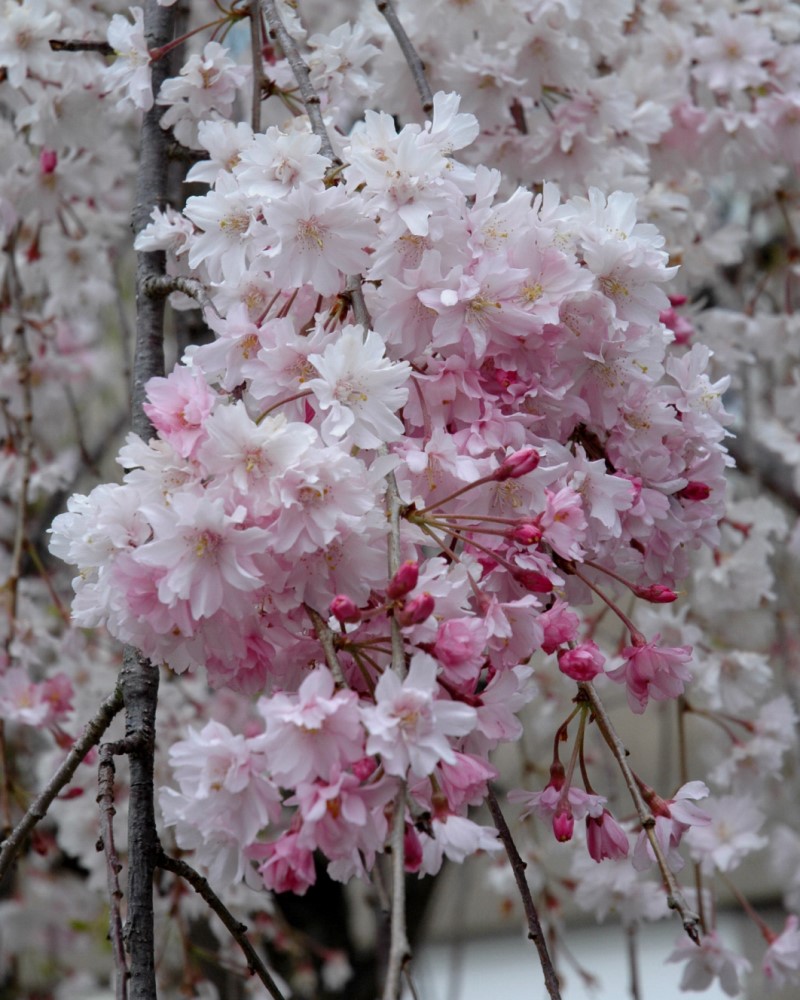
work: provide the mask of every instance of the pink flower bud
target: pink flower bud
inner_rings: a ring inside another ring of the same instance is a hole
[[[515,580],[519,583],[527,590],[533,593],[550,593],[553,589],[553,584],[545,575],[534,570],[517,570],[514,574]]]
[[[40,153],[39,160],[41,173],[44,175],[52,174],[56,169],[58,161],[58,155],[56,151],[51,149],[43,148]]]
[[[364,757],[357,761],[352,766],[352,772],[357,779],[362,782],[368,780],[378,768],[378,763],[375,757]]]
[[[411,561],[407,561],[400,566],[387,586],[387,598],[390,600],[396,600],[402,598],[417,586],[419,571],[419,567],[417,562]]]
[[[673,294],[668,297],[671,306],[675,307],[679,307],[685,305],[688,300],[688,296],[681,294]]]
[[[543,532],[537,524],[530,522],[523,522],[511,530],[510,536],[513,540],[522,545],[528,546],[537,544],[542,537]]]
[[[400,609],[395,612],[395,616],[400,625],[405,627],[422,623],[433,613],[435,602],[431,594],[427,592],[423,592],[409,601]]]
[[[647,587],[635,587],[634,592],[637,597],[652,603],[670,603],[676,600],[678,596],[677,592],[666,586],[659,584],[655,584]]]
[[[557,840],[562,843],[568,841],[572,838],[574,830],[574,818],[571,806],[566,798],[560,801],[553,816],[553,828],[554,834]]]
[[[420,839],[414,827],[407,825],[405,830],[404,839],[404,848],[405,870],[411,873],[418,872],[422,864],[423,858],[423,851]]]
[[[707,484],[696,481],[689,481],[685,487],[676,493],[676,496],[691,501],[700,501],[708,499],[711,493],[711,489]]]
[[[361,612],[353,600],[346,595],[340,594],[332,599],[329,608],[329,612],[341,623],[357,623],[361,618]]]
[[[588,682],[602,672],[605,662],[605,658],[597,645],[593,641],[588,640],[573,648],[560,651],[558,655],[558,664],[560,669],[565,675],[578,682]]]
[[[492,475],[492,480],[500,482],[512,478],[518,478],[536,469],[539,464],[541,456],[535,448],[524,448],[513,453],[505,458],[501,464]]]

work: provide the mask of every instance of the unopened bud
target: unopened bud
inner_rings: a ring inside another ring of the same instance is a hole
[[[505,458],[501,464],[492,475],[492,479],[496,481],[504,481],[510,478],[518,478],[538,468],[541,456],[535,448],[524,448],[513,453]]]
[[[511,532],[510,536],[513,540],[522,545],[528,546],[537,544],[542,537],[543,532],[537,524],[530,522],[525,522],[516,526]]]
[[[711,493],[711,489],[707,484],[696,481],[689,481],[685,487],[676,493],[677,497],[692,501],[702,501],[708,499]]]
[[[358,607],[352,599],[346,595],[341,594],[334,597],[331,602],[329,608],[329,612],[333,616],[341,623],[357,623],[361,618],[361,612]]]
[[[655,584],[647,587],[635,587],[634,592],[637,597],[652,603],[670,603],[676,600],[678,596],[677,592],[668,587],[659,584]]]
[[[40,170],[43,175],[48,175],[53,173],[57,167],[58,159],[58,155],[56,151],[51,149],[43,148],[40,153],[39,160]]]
[[[419,573],[419,567],[417,562],[413,561],[407,561],[400,566],[387,586],[387,598],[391,600],[396,600],[402,598],[412,590],[417,585]]]
[[[354,775],[359,781],[363,782],[367,780],[374,774],[378,767],[378,763],[375,757],[371,757],[367,756],[360,759],[352,765],[352,771]]]
[[[564,798],[557,806],[553,818],[553,828],[554,834],[557,840],[562,843],[571,840],[574,832],[574,818],[571,807],[568,801]]]
[[[435,606],[435,600],[429,592],[423,592],[412,599],[395,612],[395,618],[401,626],[409,626],[423,623],[432,614]]]
[[[543,574],[533,570],[517,570],[514,574],[514,578],[527,590],[533,593],[550,593],[553,589],[553,585],[549,578]]]

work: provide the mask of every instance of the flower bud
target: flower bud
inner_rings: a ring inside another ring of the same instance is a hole
[[[400,609],[395,612],[395,618],[401,626],[409,626],[422,623],[433,613],[435,602],[431,594],[427,592],[423,592],[409,601]]]
[[[48,148],[43,148],[40,153],[39,160],[40,170],[43,175],[48,175],[53,173],[57,167],[58,159],[58,155],[56,151]]]
[[[676,600],[678,596],[677,592],[666,586],[659,584],[655,584],[647,587],[634,587],[634,594],[638,597],[651,603],[670,603]]]
[[[502,482],[510,478],[518,478],[536,469],[539,464],[541,456],[535,448],[525,448],[508,455],[491,476],[494,481]]]
[[[329,612],[333,616],[341,623],[357,623],[361,618],[361,612],[353,600],[345,594],[339,594],[334,597],[329,606]]]
[[[696,481],[689,481],[685,487],[677,492],[675,496],[691,501],[700,501],[708,499],[711,493],[711,489],[707,484]]]
[[[603,672],[605,658],[597,645],[589,639],[573,648],[560,651],[558,655],[558,664],[562,673],[578,682],[587,682]]]
[[[352,771],[354,775],[359,781],[363,782],[369,779],[378,767],[378,762],[374,756],[367,756],[356,761],[352,766]]]
[[[524,522],[519,524],[511,530],[510,536],[513,540],[522,545],[528,546],[537,544],[542,537],[543,532],[539,526],[532,522]]]
[[[565,799],[558,803],[553,818],[553,828],[554,834],[557,840],[562,843],[571,840],[574,830],[574,818],[571,807],[568,801]]]
[[[413,561],[405,561],[398,569],[389,583],[386,592],[388,600],[396,600],[403,597],[417,586],[419,571],[419,567],[417,562]]]
[[[514,574],[514,579],[527,590],[533,593],[550,593],[553,589],[553,585],[547,576],[534,570],[521,570],[517,569]]]

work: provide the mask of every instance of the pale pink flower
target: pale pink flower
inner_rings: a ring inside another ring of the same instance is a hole
[[[336,691],[333,678],[327,667],[319,666],[304,679],[296,694],[282,693],[258,700],[258,709],[266,723],[266,731],[257,741],[269,760],[271,773],[282,785],[291,786],[318,777],[327,779],[334,768],[342,768],[364,757],[364,736],[359,717],[356,694],[352,691]]]
[[[179,365],[166,378],[152,377],[145,386],[149,402],[143,403],[143,409],[155,427],[172,446],[178,454],[185,458],[192,456],[206,435],[204,422],[213,409],[215,397],[202,377],[190,369]]]
[[[448,679],[460,685],[473,686],[486,659],[485,650],[488,637],[488,631],[483,621],[477,618],[446,619],[440,624],[432,652],[444,668],[444,673]]]
[[[783,931],[772,940],[764,956],[762,963],[762,970],[770,986],[781,988],[787,985],[797,985],[800,981],[800,921],[795,914],[789,914]]]
[[[581,496],[572,489],[565,487],[555,493],[546,489],[546,506],[541,518],[540,525],[543,531],[545,541],[560,555],[567,559],[581,559],[584,554],[582,545],[587,529],[587,524]]]
[[[690,828],[709,824],[711,819],[708,813],[692,803],[709,795],[708,787],[702,781],[691,781],[680,787],[671,799],[663,800],[654,795],[648,796],[647,800],[655,819],[654,831],[657,840],[673,871],[680,871],[684,865],[684,861],[677,849],[684,835]],[[642,829],[635,847],[632,861],[634,868],[640,871],[645,869],[656,860],[654,852],[646,833]]]
[[[360,273],[367,265],[369,258],[364,248],[371,243],[376,233],[375,224],[361,213],[361,201],[357,195],[348,196],[340,186],[317,190],[306,184],[301,184],[284,195],[281,200],[271,202],[266,211],[267,221],[278,241],[265,252],[276,284],[293,289],[309,282],[322,295],[332,295],[342,288],[343,275]]]
[[[141,7],[130,7],[134,20],[132,25],[123,15],[115,14],[111,19],[107,32],[107,41],[117,55],[115,61],[103,71],[106,92],[123,91],[119,104],[129,101],[137,108],[148,112],[154,103],[151,80],[151,58],[144,34],[143,11]]]
[[[419,874],[436,874],[440,869],[444,857],[461,864],[466,858],[479,851],[497,851],[503,849],[494,828],[480,826],[467,818],[450,813],[433,818],[431,825],[433,837],[422,837],[423,859]]]
[[[710,874],[715,868],[725,873],[737,868],[745,857],[767,845],[769,839],[759,832],[765,820],[765,814],[752,798],[740,795],[729,795],[712,800],[705,806],[711,821],[701,826],[695,826],[687,832],[686,839],[692,858],[700,863],[704,871]]]
[[[309,360],[321,377],[310,379],[307,383],[322,410],[327,412],[320,431],[327,444],[338,440],[365,448],[376,448],[400,438],[404,427],[396,413],[408,399],[408,389],[404,387],[412,370],[406,361],[392,363],[385,355],[385,347],[379,335],[370,329],[365,336],[362,326],[344,326],[338,339],[326,347],[323,353],[310,355]]]
[[[751,968],[750,962],[742,956],[725,947],[720,940],[715,930],[702,936],[698,945],[684,935],[680,938],[676,947],[666,960],[668,962],[686,962],[680,984],[681,990],[701,992],[707,989],[718,978],[722,990],[729,996],[737,996],[741,990],[741,979]]]
[[[368,732],[367,754],[380,754],[386,773],[404,777],[409,770],[420,778],[429,775],[441,759],[453,764],[456,758],[448,737],[466,735],[475,727],[477,720],[475,709],[459,702],[437,699],[437,661],[427,654],[419,652],[413,655],[408,675],[403,681],[390,669],[383,671],[375,690],[376,706],[362,708],[362,717]]]
[[[626,684],[628,701],[631,710],[638,715],[643,713],[651,697],[657,701],[676,698],[683,693],[685,685],[691,678],[691,673],[686,665],[691,660],[692,650],[690,646],[674,647],[659,647],[660,635],[656,635],[652,641],[624,648],[622,654],[626,663],[607,674],[615,682]]]
[[[143,511],[153,527],[154,538],[136,550],[134,558],[137,562],[165,571],[157,583],[160,602],[169,606],[179,599],[188,599],[194,619],[211,616],[223,607],[238,618],[247,603],[245,595],[262,586],[264,582],[252,557],[264,549],[266,535],[259,527],[242,528],[245,511],[241,506],[230,515],[225,514],[223,499],[210,500],[203,496],[181,493],[174,495],[169,508],[150,506]]]
[[[257,867],[265,887],[275,892],[290,892],[300,896],[304,895],[310,886],[314,885],[316,880],[313,852],[299,844],[299,833],[291,831],[285,832],[274,842],[253,844],[247,852],[250,858],[262,861]]]

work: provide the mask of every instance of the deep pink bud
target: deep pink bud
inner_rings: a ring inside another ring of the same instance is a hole
[[[367,781],[378,768],[378,763],[375,757],[368,756],[360,759],[352,765],[352,771],[355,777],[360,781]]]
[[[527,590],[533,593],[550,593],[553,589],[553,584],[545,575],[534,570],[521,570],[517,569],[514,574],[515,580],[519,583]]]
[[[674,307],[678,307],[682,306],[686,304],[688,300],[688,296],[681,294],[675,294],[668,296],[670,305]]]
[[[567,799],[565,798],[559,801],[553,816],[553,829],[556,839],[560,842],[567,842],[572,838],[574,830],[574,818],[571,807]]]
[[[418,872],[422,864],[423,858],[423,853],[422,844],[416,830],[413,826],[407,825],[404,834],[404,848],[405,870],[411,873]]]
[[[659,584],[655,584],[647,587],[635,587],[634,592],[636,596],[652,603],[670,603],[676,600],[678,596],[677,592],[668,587]]]
[[[602,672],[605,662],[605,658],[597,645],[592,640],[588,640],[575,647],[560,651],[558,655],[559,668],[565,675],[578,682],[588,682]]]
[[[388,599],[395,600],[402,598],[412,590],[417,585],[419,573],[419,567],[417,562],[413,561],[405,561],[398,569],[389,583],[386,591]]]
[[[696,481],[689,481],[685,487],[676,493],[677,497],[692,501],[700,501],[708,499],[711,493],[711,489],[707,484]]]
[[[435,600],[429,592],[424,592],[409,601],[400,609],[395,612],[395,617],[401,626],[409,626],[422,623],[432,614],[435,606]]]
[[[361,618],[361,612],[353,600],[345,594],[339,594],[334,597],[331,602],[329,608],[330,614],[334,616],[340,623],[357,623]]]
[[[537,524],[530,522],[523,522],[511,530],[510,537],[519,544],[527,546],[533,545],[538,543],[542,537],[543,532]]]
[[[43,175],[48,175],[53,173],[57,167],[58,159],[58,155],[56,151],[51,149],[43,148],[40,153],[39,161],[40,165],[40,170]]]
[[[492,479],[496,481],[504,481],[510,478],[518,478],[538,468],[541,456],[535,448],[524,448],[513,453],[505,458],[501,464],[492,475]]]

